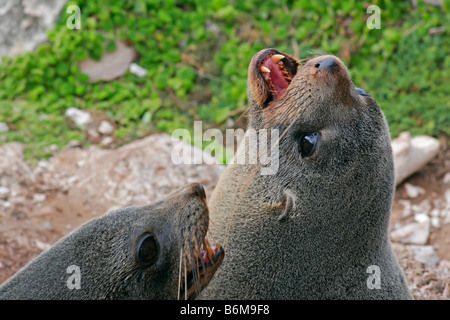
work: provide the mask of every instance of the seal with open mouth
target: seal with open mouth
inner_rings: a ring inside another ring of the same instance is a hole
[[[4,283],[0,288],[0,299],[129,299],[194,299],[211,279],[224,258],[224,251],[219,245],[210,245],[205,236],[208,230],[209,216],[205,191],[201,184],[190,184],[162,200],[140,207],[128,207],[116,210],[88,222],[63,238],[53,246],[41,254]]]
[[[303,62],[275,49],[264,49],[251,59],[248,76],[249,128],[258,131],[262,129],[279,130],[277,143],[279,167],[275,174],[267,175],[260,174],[261,164],[229,164],[216,186],[209,203],[213,234],[227,252],[227,257],[215,276],[200,296],[209,299],[412,299],[411,294],[390,243],[388,227],[394,191],[394,170],[389,131],[384,115],[374,99],[362,89],[355,88],[344,64],[337,57],[329,55],[315,57]],[[256,143],[248,133],[237,150],[236,159],[249,151],[248,143]],[[277,150],[272,145],[263,150]]]

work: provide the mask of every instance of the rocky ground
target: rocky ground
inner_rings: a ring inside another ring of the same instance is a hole
[[[23,160],[22,146],[14,142],[0,147],[0,241],[0,284],[37,255],[82,223],[113,208],[127,205],[144,204],[162,197],[186,183],[197,181],[204,184],[209,196],[224,168],[220,165],[175,165],[169,158],[175,144],[168,135],[157,134],[116,149],[80,148],[74,145],[57,154],[48,161],[42,161],[34,167]],[[440,154],[420,170],[397,187],[390,228],[394,247],[413,293],[416,299],[450,299],[450,150],[441,146]],[[202,151],[193,148],[193,157],[202,157]]]

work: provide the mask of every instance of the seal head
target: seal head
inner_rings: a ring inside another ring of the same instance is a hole
[[[388,234],[388,225],[394,190],[394,170],[389,131],[384,115],[373,98],[353,85],[346,67],[338,57],[328,55],[320,56],[301,62],[275,49],[265,49],[256,54],[250,63],[248,76],[249,130],[261,132],[265,129],[278,137],[275,145],[263,149],[277,151],[279,166],[277,171],[269,175],[261,174],[262,163],[229,164],[214,190],[209,204],[213,233],[227,252],[227,257],[208,287],[201,294],[201,298],[240,299],[408,299],[412,297],[391,246]],[[247,134],[237,151],[236,158],[245,158],[251,143],[259,143],[254,136]]]
[[[224,253],[221,247],[210,244],[205,238],[208,228],[209,216],[204,187],[199,184],[190,184],[164,199],[143,207],[127,207],[113,211],[103,216],[93,219],[63,238],[49,249],[41,254],[3,284],[0,288],[0,299],[186,299],[192,299],[205,287],[223,260]]]

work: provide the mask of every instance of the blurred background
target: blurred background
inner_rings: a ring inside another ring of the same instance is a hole
[[[393,153],[403,155],[404,164],[417,164],[418,158],[427,158],[413,174],[404,177],[397,184],[390,224],[390,234],[397,256],[416,299],[450,299],[450,78],[450,0],[361,1],[217,0],[164,1],[146,0],[0,0],[0,284],[33,258],[83,222],[117,207],[144,204],[161,198],[190,181],[204,184],[209,197],[225,166],[223,154],[215,154],[219,163],[214,165],[176,165],[170,160],[174,144],[169,135],[176,129],[184,128],[192,132],[196,121],[201,121],[203,131],[210,129],[247,128],[247,69],[252,56],[262,49],[272,47],[301,59],[324,53],[337,55],[347,66],[355,86],[362,88],[376,99],[389,122],[392,138],[401,142]],[[433,152],[421,142],[416,149],[413,143],[418,135],[430,136]],[[375,12],[366,10],[373,5],[379,8],[380,29],[371,28]]]
[[[213,0],[173,1],[127,0],[75,1],[25,1],[6,1],[0,7],[2,29],[0,75],[0,121],[9,127],[1,132],[0,143],[15,141],[26,143],[25,156],[32,160],[48,157],[74,140],[84,145],[99,143],[99,137],[88,133],[83,126],[74,126],[65,113],[71,107],[86,110],[100,118],[109,119],[114,128],[113,140],[104,141],[105,146],[116,146],[158,131],[171,133],[175,128],[193,128],[192,120],[202,120],[204,129],[210,127],[227,128],[245,125],[247,67],[251,57],[262,48],[273,47],[299,58],[306,58],[317,52],[338,55],[348,66],[353,82],[376,98],[387,117],[393,138],[406,129],[414,135],[425,134],[437,137],[450,135],[449,67],[450,63],[449,1],[286,1],[235,1]],[[102,75],[92,74],[92,63],[120,50],[126,51],[119,60],[101,65],[97,70],[123,69],[116,75],[101,81]],[[373,14],[365,12],[370,5],[380,6],[381,29],[368,29],[366,21]],[[69,28],[73,12],[65,9],[74,4],[80,8],[81,29]],[[145,75],[137,76],[128,69],[132,61],[144,70]]]

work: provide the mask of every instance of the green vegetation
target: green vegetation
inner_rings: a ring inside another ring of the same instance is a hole
[[[445,0],[442,8],[429,5],[419,0],[416,8],[411,7],[411,1],[370,1],[381,8],[381,29],[367,29],[366,2],[353,0],[341,1],[291,1],[287,0],[257,1],[193,0],[187,1],[115,0],[71,1],[66,5],[77,4],[81,10],[81,30],[66,28],[66,20],[70,15],[64,10],[58,23],[48,34],[49,42],[40,46],[35,52],[14,58],[4,58],[0,65],[0,122],[6,122],[11,129],[6,135],[6,141],[21,141],[27,144],[26,154],[31,160],[49,156],[48,146],[54,144],[61,148],[72,139],[87,143],[86,133],[77,128],[72,128],[63,114],[68,107],[75,107],[104,114],[120,127],[115,133],[120,142],[124,143],[156,131],[172,132],[175,128],[193,128],[192,120],[204,120],[204,130],[209,126],[225,128],[226,119],[239,117],[246,106],[246,81],[248,64],[252,56],[261,49],[271,47],[304,58],[316,51],[336,54],[347,64],[354,83],[375,97],[385,113],[390,125],[393,138],[406,129],[415,134],[450,135],[450,104],[449,99],[450,41],[449,33],[450,3]],[[123,78],[110,82],[88,83],[88,77],[80,72],[78,65],[80,61],[89,57],[99,60],[105,52],[115,50],[115,37],[133,45],[140,57],[137,63],[149,71],[143,79],[128,72]],[[444,31],[430,35],[430,28],[444,27]]]

